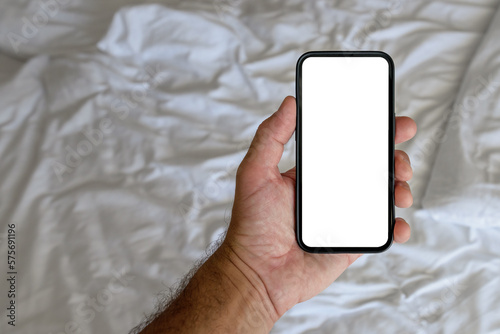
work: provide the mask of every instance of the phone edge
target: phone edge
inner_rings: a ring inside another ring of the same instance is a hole
[[[295,92],[296,96],[296,130],[295,134],[296,148],[296,197],[295,220],[296,240],[300,248],[308,253],[329,254],[336,254],[351,253],[358,254],[381,253],[386,251],[393,245],[393,233],[395,222],[394,189],[394,155],[395,145],[394,141],[395,135],[395,67],[394,62],[390,55],[382,51],[309,51],[304,53],[298,58],[296,66]],[[302,147],[301,143],[302,139],[300,126],[302,113],[301,106],[302,63],[308,58],[312,56],[333,56],[349,56],[362,57],[377,56],[383,58],[387,61],[389,68],[389,140],[389,177],[388,182],[389,192],[389,219],[388,238],[386,243],[379,247],[310,247],[304,244],[301,238],[301,224],[302,198],[301,194],[302,180],[301,174],[302,172],[301,163]]]

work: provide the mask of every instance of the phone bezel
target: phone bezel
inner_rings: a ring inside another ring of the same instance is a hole
[[[395,126],[394,97],[394,63],[391,57],[387,53],[380,51],[310,51],[301,55],[297,61],[296,70],[296,102],[297,106],[296,127],[296,231],[296,238],[299,246],[305,251],[311,253],[379,253],[389,249],[393,241],[393,230],[395,222],[394,193],[394,148]],[[302,64],[308,57],[379,57],[383,58],[388,62],[389,68],[389,101],[388,120],[389,124],[388,139],[389,158],[388,187],[389,204],[388,235],[387,242],[383,245],[379,247],[310,247],[304,244],[301,233],[302,229],[302,165],[302,135],[301,131],[302,113],[301,101],[302,81]]]

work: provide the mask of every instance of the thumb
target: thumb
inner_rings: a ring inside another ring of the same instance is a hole
[[[292,136],[296,126],[296,106],[295,97],[287,96],[282,103],[277,111],[263,122],[259,126],[254,138],[246,155],[242,162],[242,166],[249,166],[252,170],[261,169],[276,168],[282,156],[284,150],[284,146]]]

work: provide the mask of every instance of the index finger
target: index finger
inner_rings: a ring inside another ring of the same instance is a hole
[[[403,116],[396,117],[395,136],[395,143],[397,144],[402,143],[414,137],[417,130],[417,126],[414,120],[409,117]]]

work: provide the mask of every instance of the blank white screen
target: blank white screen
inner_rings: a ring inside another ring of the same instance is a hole
[[[303,243],[310,247],[379,247],[385,245],[388,239],[389,201],[388,187],[389,153],[388,139],[389,133],[389,66],[387,61],[380,57],[310,57],[303,60],[302,67],[302,238]]]

